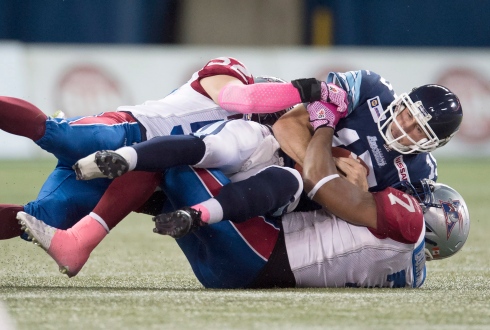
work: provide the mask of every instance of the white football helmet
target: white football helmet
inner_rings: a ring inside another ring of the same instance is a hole
[[[422,180],[416,189],[412,184],[405,181],[399,185],[403,187],[403,190],[417,198],[422,206],[426,228],[425,240],[426,256],[428,260],[448,258],[453,255],[461,249],[465,243],[469,234],[470,224],[469,212],[466,203],[460,194],[452,188],[444,184],[435,182],[431,180]]]

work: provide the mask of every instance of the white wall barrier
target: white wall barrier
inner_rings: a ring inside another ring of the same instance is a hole
[[[39,107],[48,115],[62,109],[69,117],[115,110],[117,106],[125,104],[138,104],[150,99],[158,99],[163,97],[188,79],[192,73],[204,65],[209,59],[219,56],[231,56],[242,60],[254,75],[273,75],[287,80],[304,77],[324,78],[329,71],[343,71],[368,69],[378,73],[391,82],[397,93],[408,92],[414,87],[429,83],[439,83],[447,86],[460,96],[465,114],[464,122],[459,133],[447,146],[435,152],[436,157],[490,156],[490,113],[485,106],[490,100],[490,50],[449,49],[327,48],[254,48],[147,46],[96,46],[24,45],[12,43],[0,44],[0,94],[24,98]],[[0,132],[0,158],[24,158],[44,155],[31,141]]]

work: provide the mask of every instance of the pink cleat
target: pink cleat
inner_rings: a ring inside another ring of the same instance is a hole
[[[86,216],[73,227],[67,230],[63,230],[52,227],[24,212],[18,212],[17,217],[22,228],[35,245],[37,245],[44,249],[58,264],[60,272],[70,277],[76,276],[82,268],[89,258],[90,254],[107,233],[103,227],[92,218],[90,216]],[[89,232],[95,235],[89,235],[88,239],[84,239],[84,235],[90,227]]]

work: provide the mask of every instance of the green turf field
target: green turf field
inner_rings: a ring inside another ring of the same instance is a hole
[[[489,159],[465,161],[439,161],[439,181],[453,186],[464,196],[469,208],[472,222],[469,239],[463,250],[451,259],[429,263],[426,284],[420,289],[310,289],[272,290],[205,290],[195,279],[186,260],[171,238],[156,235],[151,232],[152,224],[148,216],[132,215],[117,227],[93,253],[89,261],[77,277],[70,279],[57,272],[57,266],[44,251],[30,243],[16,239],[0,242],[0,298],[17,324],[18,329],[276,329],[302,329],[306,328],[327,329],[490,329],[490,323],[490,195]],[[23,203],[32,200],[55,163],[51,159],[39,161],[0,161],[0,203]]]

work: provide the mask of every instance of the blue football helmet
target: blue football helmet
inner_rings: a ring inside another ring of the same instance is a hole
[[[447,258],[453,255],[461,249],[465,243],[469,234],[470,224],[469,212],[466,203],[460,194],[452,188],[446,185],[425,179],[419,183],[413,185],[406,181],[401,182],[393,187],[410,194],[418,199],[423,210],[426,229],[425,240],[426,256],[428,260]]]
[[[389,147],[403,154],[407,154],[432,151],[439,147],[444,146],[455,135],[459,128],[463,118],[463,114],[461,104],[457,96],[445,87],[440,85],[431,84],[415,88],[409,94],[405,93],[398,96],[382,114],[378,123],[378,128],[380,133]],[[417,121],[427,137],[419,141],[414,141],[403,129],[395,118],[403,109],[408,109]],[[391,125],[397,125],[402,134],[399,138],[394,138],[391,131]],[[406,146],[398,142],[398,141],[405,137],[413,144]],[[383,116],[387,117],[383,123]]]

